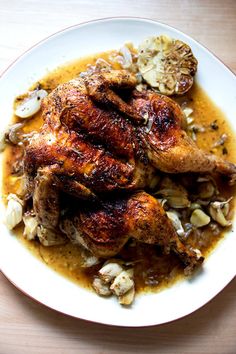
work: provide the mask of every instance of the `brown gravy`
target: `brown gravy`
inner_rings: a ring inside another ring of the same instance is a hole
[[[199,86],[195,84],[188,94],[177,100],[181,103],[186,102],[188,107],[192,107],[195,122],[204,126],[207,131],[197,134],[197,143],[199,147],[233,162],[236,162],[234,139],[232,130],[224,115]],[[183,272],[183,268],[176,256],[172,255],[162,255],[160,251],[157,247],[145,245],[133,246],[130,241],[124,248],[118,257],[122,257],[122,259],[135,262],[134,270],[135,278],[136,290],[141,291],[156,291],[160,289],[164,286],[168,286],[182,276]],[[62,246],[45,247],[41,245],[36,241],[28,241],[22,236],[23,232],[23,226],[19,226],[16,230],[16,234],[19,239],[26,247],[47,264],[58,272],[69,278],[84,287],[91,288],[91,282],[93,277],[97,272],[101,265],[97,265],[90,268],[81,268],[82,257],[80,247],[69,243]],[[49,92],[61,83],[65,82],[79,75],[80,71],[86,71],[88,63],[94,65],[98,57],[109,61],[109,57],[112,52],[107,52],[78,60],[55,70],[42,79],[38,84]],[[10,193],[16,193],[20,183],[17,177],[12,175],[12,165],[19,155],[20,151],[19,147],[8,145],[5,152],[3,190],[4,196]],[[205,256],[215,247],[217,242],[223,237],[223,228],[218,236],[213,235],[210,228],[205,227],[202,233],[205,239],[204,244],[199,245],[199,239],[192,238],[189,242],[195,247],[200,247]],[[42,123],[41,115],[39,113],[29,120],[25,127],[25,132],[39,129]],[[219,188],[222,196],[228,197],[234,194],[234,190],[220,183]],[[220,137],[223,133],[227,134],[228,138],[224,145],[213,149],[212,146]],[[210,127],[213,122],[215,122],[214,128]],[[114,68],[120,68],[117,63]],[[15,116],[14,121],[18,120]]]

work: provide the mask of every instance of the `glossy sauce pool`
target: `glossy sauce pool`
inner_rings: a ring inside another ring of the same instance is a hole
[[[220,110],[209,98],[200,87],[195,84],[188,94],[185,95],[177,100],[181,105],[191,107],[193,111],[194,122],[204,127],[206,132],[196,133],[196,142],[198,146],[206,151],[227,159],[232,162],[236,162],[235,153],[234,136],[232,130],[223,114]],[[175,255],[163,255],[158,247],[146,245],[135,245],[130,241],[116,258],[121,258],[126,261],[134,261],[134,269],[135,285],[137,291],[156,291],[166,286],[171,285],[175,281],[183,276],[183,267],[178,259]],[[91,283],[101,264],[88,268],[81,267],[83,260],[83,252],[80,247],[69,243],[61,246],[45,247],[41,245],[38,241],[27,241],[23,236],[23,226],[19,226],[15,232],[20,241],[31,251],[38,257],[55,270],[86,288],[91,288]],[[38,85],[49,92],[60,84],[78,76],[80,72],[86,71],[88,64],[94,65],[97,59],[100,58],[109,61],[110,55],[116,52],[108,52],[81,59],[76,61],[63,67],[61,67],[52,72],[35,85],[36,88]],[[19,188],[19,180],[16,176],[12,175],[12,167],[15,161],[22,158],[20,148],[16,146],[12,146],[8,145],[5,152],[3,193],[4,191],[4,197],[10,193],[16,193]],[[201,232],[201,237],[190,237],[188,242],[195,248],[200,248],[205,257],[215,246],[223,236],[225,230],[221,229],[219,235],[214,235],[209,227],[204,227]],[[39,129],[42,123],[40,112],[29,120],[24,129],[25,132]],[[227,198],[234,195],[234,190],[219,180],[219,188],[221,196]],[[214,144],[223,134],[227,134],[228,138],[224,144],[214,148]],[[114,69],[119,69],[119,64],[113,64]],[[229,212],[233,215],[233,209]],[[16,116],[13,121],[17,121]]]

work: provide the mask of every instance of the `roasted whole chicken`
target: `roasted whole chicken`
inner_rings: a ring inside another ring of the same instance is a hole
[[[109,72],[94,73],[68,82],[59,86],[43,100],[42,112],[44,123],[39,133],[35,133],[26,148],[24,162],[33,201],[33,208],[41,227],[40,241],[51,237],[47,244],[56,244],[64,241],[66,237],[75,242],[80,242],[94,254],[100,257],[110,257],[119,252],[129,238],[134,238],[141,242],[159,245],[165,252],[174,251],[188,268],[192,269],[204,259],[180,242],[177,234],[160,203],[147,193],[157,171],[172,173],[199,172],[215,172],[225,175],[231,184],[235,183],[236,173],[236,166],[206,153],[198,148],[182,128],[183,122],[183,114],[179,105],[169,98],[149,90],[139,92],[134,89],[138,82],[136,76],[124,70],[114,70]],[[73,211],[61,217],[61,191],[73,197]]]

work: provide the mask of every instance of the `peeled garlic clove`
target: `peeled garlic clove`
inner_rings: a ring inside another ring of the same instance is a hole
[[[37,90],[32,92],[23,102],[18,105],[15,111],[15,115],[21,118],[28,118],[32,116],[37,113],[40,110],[41,106],[41,100],[49,94],[44,90],[40,89],[42,90]]]
[[[190,220],[191,224],[192,224],[197,227],[201,227],[205,226],[209,224],[211,219],[210,218],[209,216],[200,209],[195,209],[192,214]]]
[[[7,198],[8,202],[6,212],[5,219],[5,223],[9,230],[11,230],[22,221],[23,213],[23,203],[16,195],[12,194],[10,194]]]
[[[24,237],[29,240],[33,240],[37,235],[37,231],[38,223],[36,217],[37,216],[25,215],[24,214],[23,221],[25,225],[25,226],[23,234]]]
[[[112,294],[111,290],[109,289],[109,285],[103,282],[99,277],[95,277],[93,281],[92,286],[96,292],[98,294],[102,296],[108,296]]]
[[[115,295],[118,296],[124,295],[126,293],[133,287],[134,287],[134,282],[132,278],[131,279],[132,273],[131,271],[122,271],[114,280],[110,288]]]
[[[106,264],[99,270],[99,275],[102,280],[106,283],[109,283],[113,281],[115,277],[117,277],[123,270],[123,269],[120,265],[120,264],[114,262],[110,262]]]
[[[135,290],[133,286],[129,291],[122,295],[118,297],[118,300],[120,304],[125,305],[129,305],[133,302],[135,294]]]
[[[167,211],[166,213],[168,217],[171,221],[176,231],[179,236],[184,236],[185,233],[182,225],[177,213],[176,213],[172,211]]]

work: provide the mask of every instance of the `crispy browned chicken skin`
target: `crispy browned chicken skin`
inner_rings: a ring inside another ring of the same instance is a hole
[[[54,241],[48,240],[49,244],[65,242],[65,235],[73,242],[81,244],[98,257],[108,258],[115,255],[120,251],[130,238],[134,238],[139,242],[161,246],[165,253],[172,251],[176,253],[185,265],[191,270],[203,261],[203,258],[198,256],[195,251],[188,248],[179,240],[176,232],[160,203],[156,199],[146,192],[142,191],[120,197],[114,196],[83,204],[78,200],[71,200],[70,208],[63,218],[60,217],[60,207],[59,188],[55,177],[51,174],[50,167],[39,169],[35,180],[35,184],[33,196],[33,206],[39,223]]]
[[[175,230],[160,203],[154,197],[142,191],[129,196],[103,201],[98,205],[88,207],[81,211],[76,212],[68,218],[64,218],[62,224],[62,228],[69,238],[74,242],[83,243],[96,257],[111,257],[117,254],[123,247],[126,242],[131,238],[135,239],[139,242],[161,246],[164,252],[168,253],[171,251],[175,252],[186,266],[192,269],[203,261],[203,257],[198,257],[195,251],[186,247],[179,239]]]
[[[25,166],[28,173],[35,173],[38,167],[54,165],[54,174],[68,183],[72,180],[84,186],[95,193],[120,189],[134,189],[147,187],[150,183],[155,169],[170,173],[195,172],[208,172],[215,171],[228,175],[234,182],[236,173],[236,166],[206,153],[199,149],[181,128],[183,115],[179,105],[169,98],[149,91],[140,94],[134,91],[128,105],[108,87],[112,85],[121,88],[133,87],[136,83],[135,76],[124,71],[114,71],[105,74],[96,74],[86,79],[77,79],[61,85],[44,100],[43,109],[43,115],[45,122],[39,134],[35,134],[26,150]],[[136,125],[142,121],[142,117],[148,117],[148,125]],[[100,101],[98,105],[94,100]]]
[[[180,106],[167,96],[160,95],[149,90],[141,93],[134,91],[130,104],[140,115],[149,117],[152,122],[148,130],[141,126],[138,130],[150,162],[155,168],[164,172],[171,173],[198,172],[211,172],[215,171],[229,177],[231,183],[235,183],[236,173],[236,166],[233,164],[202,151],[187,134],[182,128],[184,118]]]
[[[56,89],[43,101],[43,116],[45,123],[38,134],[34,135],[26,149],[25,168],[29,174],[34,175],[39,167],[54,165],[52,173],[62,181],[62,189],[66,184],[66,191],[70,191],[68,185],[77,183],[77,195],[81,196],[80,185],[86,187],[89,193],[97,193],[121,189],[132,189],[143,188],[150,184],[155,171],[151,165],[147,166],[147,159],[141,146],[141,139],[135,135],[135,129],[127,119],[127,115],[135,114],[131,107],[121,100],[119,108],[123,110],[123,115],[111,107],[97,105],[89,96],[89,92],[83,79],[77,79],[61,85]],[[134,85],[135,79],[126,74],[130,81],[130,86]],[[120,86],[122,72],[115,78]],[[125,80],[125,87],[129,84]],[[76,193],[73,187],[72,194]]]
[[[101,195],[121,190],[129,192],[129,197],[123,198],[123,202],[116,202],[113,197],[98,209],[93,208],[82,211],[78,202],[78,209],[72,219],[68,219],[73,231],[64,226],[64,232],[73,240],[73,233],[81,234],[80,241],[94,253],[100,256],[110,256],[116,254],[131,236],[141,242],[160,245],[166,250],[172,250],[178,254],[185,264],[191,267],[200,262],[195,252],[186,248],[179,240],[161,205],[152,197],[144,192],[136,193],[130,196],[130,191],[149,187],[156,170],[172,173],[217,171],[228,176],[232,183],[235,181],[236,169],[234,165],[206,153],[199,149],[181,128],[183,116],[179,105],[169,98],[150,91],[138,92],[132,89],[138,84],[135,76],[123,70],[106,73],[97,73],[85,78],[79,78],[59,86],[43,101],[43,117],[45,122],[39,133],[35,134],[26,148],[24,163],[32,189],[34,210],[41,225],[52,232],[58,233],[60,215],[58,194],[61,190],[80,199],[99,199]],[[113,91],[112,87],[120,89],[128,88],[132,90],[125,102],[122,98]],[[51,194],[51,201],[46,198]],[[144,123],[145,118],[148,122]]]

